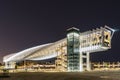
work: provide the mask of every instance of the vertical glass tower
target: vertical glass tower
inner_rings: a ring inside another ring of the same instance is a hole
[[[67,70],[71,72],[77,71],[81,70],[79,69],[80,67],[79,68],[80,64],[79,60],[80,62],[79,55],[79,47],[80,43],[79,38],[79,29],[73,27],[73,28],[68,29],[67,32],[67,62],[68,60],[67,65]]]

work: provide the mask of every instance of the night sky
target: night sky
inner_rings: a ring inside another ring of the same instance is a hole
[[[113,28],[120,29],[120,2],[114,2],[120,0],[100,0],[101,2],[97,0],[92,1],[92,0],[85,1],[85,0],[37,0],[39,1],[33,0],[0,0],[0,61],[2,61],[2,57],[8,54],[15,53],[28,48],[47,43],[56,41],[66,37],[66,29],[67,29],[74,26],[75,27],[79,28],[81,32],[94,29],[102,26],[107,25]],[[120,61],[120,31],[119,31],[114,34],[114,36],[112,40],[112,49],[111,49],[107,51],[95,53],[91,54],[91,61]]]

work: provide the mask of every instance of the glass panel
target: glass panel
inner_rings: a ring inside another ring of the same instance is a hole
[[[74,30],[76,31],[74,31],[73,29],[71,34],[71,32],[68,33],[67,36],[68,34],[67,39],[67,52],[68,66],[68,70],[70,71],[74,71],[79,70],[79,44],[80,46],[79,37],[79,31]],[[71,35],[73,33],[75,35]]]

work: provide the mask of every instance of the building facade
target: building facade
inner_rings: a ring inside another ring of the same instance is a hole
[[[92,62],[91,67],[92,70],[97,71],[101,71],[105,70],[103,71],[108,70],[106,71],[110,70],[108,71],[115,70],[117,71],[120,70],[120,62]]]

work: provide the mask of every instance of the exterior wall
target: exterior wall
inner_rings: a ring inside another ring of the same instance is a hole
[[[57,47],[56,52],[57,50],[58,56],[57,54],[57,59],[55,61],[56,68],[55,66],[57,72],[58,71],[67,71],[67,49],[66,44],[62,44],[61,46]],[[59,55],[59,53],[60,53],[60,54]]]
[[[92,70],[100,70],[98,71],[105,70],[120,70],[120,62],[96,62],[92,63]]]
[[[55,62],[56,67],[56,71],[67,71],[67,59],[66,50],[62,48],[61,49],[60,51],[63,53],[57,56],[57,60]]]
[[[16,63],[17,62],[5,62],[5,69],[15,69]]]

